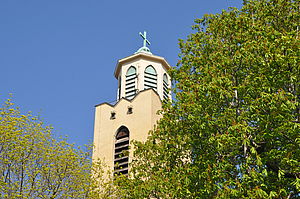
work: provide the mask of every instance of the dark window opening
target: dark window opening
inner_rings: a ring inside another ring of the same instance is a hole
[[[126,175],[128,174],[128,170],[129,164],[128,166],[129,160],[129,131],[127,127],[123,126],[119,128],[119,129],[116,136],[114,156],[114,174],[117,175],[122,175],[120,174]]]
[[[127,112],[127,114],[132,114],[133,112],[133,107],[129,106]]]
[[[115,112],[111,112],[111,116],[110,119],[115,119],[116,117],[116,113]]]

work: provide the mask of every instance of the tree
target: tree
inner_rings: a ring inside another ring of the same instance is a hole
[[[8,100],[3,107],[0,108],[0,198],[87,198],[90,189],[91,181],[90,171],[91,167],[90,152],[81,150],[80,148],[76,149],[73,145],[67,143],[65,139],[54,139],[52,133],[52,128],[43,124],[39,119],[28,114],[23,116],[18,109],[13,107],[11,100]]]
[[[117,181],[124,198],[282,198],[300,198],[300,64],[299,37],[300,5],[299,0],[244,0],[243,6],[240,10],[232,8],[219,14],[211,15],[206,15],[201,19],[196,19],[193,28],[195,32],[188,36],[187,40],[180,40],[181,56],[177,67],[170,72],[175,83],[174,93],[177,98],[171,103],[165,104],[162,111],[163,116],[158,125],[145,143],[135,142],[135,159],[131,165],[130,178],[122,178]]]
[[[114,181],[112,172],[111,171],[105,163],[100,159],[93,159],[93,163],[91,171],[92,175],[91,177],[90,190],[88,196],[89,199],[120,199],[118,191],[114,185],[113,181]]]

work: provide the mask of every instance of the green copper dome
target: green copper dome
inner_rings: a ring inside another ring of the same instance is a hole
[[[152,54],[149,48],[148,47],[144,47],[144,46],[140,48],[135,52],[135,54],[138,53],[142,52],[145,53]]]

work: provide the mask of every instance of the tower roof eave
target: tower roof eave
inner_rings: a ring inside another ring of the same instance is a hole
[[[171,67],[166,60],[162,57],[150,54],[140,52],[124,58],[119,60],[118,61],[118,62],[115,69],[114,74],[115,77],[118,78],[120,71],[121,67],[123,64],[123,63],[131,61],[138,58],[143,58],[147,60],[153,61],[157,61],[161,63],[166,70],[169,70]]]
[[[95,105],[95,107],[106,105],[107,105],[114,108],[114,107],[118,106],[119,103],[121,103],[121,101],[126,101],[130,103],[131,103],[143,93],[152,91],[158,98],[161,104],[162,102],[162,101],[158,93],[153,88],[150,88],[143,90],[137,93],[138,94],[133,97],[135,98],[129,99],[123,97],[115,103],[114,104],[106,102]]]

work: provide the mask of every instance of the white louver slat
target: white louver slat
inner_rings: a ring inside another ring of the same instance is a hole
[[[153,66],[149,65],[145,70],[144,77],[144,89],[147,89],[152,88],[157,91],[157,75],[156,71]]]
[[[137,78],[136,71],[135,67],[131,66],[128,70],[126,75],[125,88],[125,98],[130,99],[131,99],[135,96],[136,92],[136,80]]]
[[[169,93],[168,86],[169,88],[168,83],[168,78],[166,74],[164,74],[163,79],[163,96],[164,100],[170,99],[169,98]]]
[[[129,131],[127,127],[123,126],[121,126],[118,131],[117,135],[116,136],[115,146],[114,163],[114,174],[119,175],[121,174],[126,175],[128,174],[128,165],[129,159],[128,155],[129,147]]]

